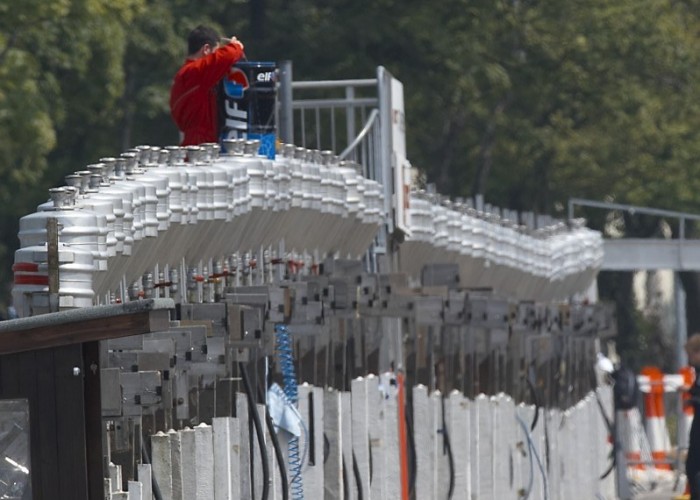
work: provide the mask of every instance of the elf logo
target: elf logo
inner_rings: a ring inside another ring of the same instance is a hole
[[[235,99],[239,99],[243,97],[245,91],[249,89],[250,86],[248,78],[244,71],[236,67],[232,67],[228,74],[224,80],[224,89],[227,96]]]
[[[261,82],[262,83],[267,82],[271,82],[275,81],[275,72],[273,71],[269,71],[267,72],[263,72],[259,73],[256,77],[257,82]]]

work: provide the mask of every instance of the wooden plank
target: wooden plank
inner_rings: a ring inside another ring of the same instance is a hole
[[[167,329],[169,325],[169,310],[156,310],[128,315],[103,317],[50,326],[43,325],[32,328],[0,332],[0,354],[18,352],[62,346],[91,341],[103,340],[142,334]]]

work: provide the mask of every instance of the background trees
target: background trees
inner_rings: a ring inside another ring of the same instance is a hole
[[[364,78],[373,76],[376,66],[383,65],[403,82],[406,96],[408,156],[443,193],[459,197],[482,193],[491,204],[563,216],[568,197],[581,197],[695,212],[699,211],[697,161],[700,156],[700,51],[697,1],[637,0],[570,2],[559,0],[446,0],[436,3],[408,0],[235,0],[231,2],[174,0],[26,0],[22,2],[0,2],[0,232],[0,278],[7,303],[18,220],[46,199],[46,188],[63,183],[63,177],[91,162],[138,144],[168,145],[177,142],[177,131],[170,121],[167,104],[170,81],[185,55],[185,34],[198,23],[212,24],[227,34],[237,34],[245,43],[249,58],[259,60],[293,60],[296,79]],[[629,279],[607,285],[611,294],[629,295]],[[624,226],[627,233],[655,231],[653,224],[642,227]],[[588,219],[602,229],[601,215],[591,213]],[[688,289],[693,289],[693,277],[687,277]]]

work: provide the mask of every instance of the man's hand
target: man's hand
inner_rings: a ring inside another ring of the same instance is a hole
[[[222,45],[233,44],[239,47],[242,52],[244,49],[244,47],[243,43],[238,40],[234,35],[233,37],[229,38],[222,37],[220,40],[220,44]]]

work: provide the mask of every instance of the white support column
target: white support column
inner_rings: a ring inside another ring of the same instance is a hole
[[[384,464],[380,472],[385,476],[385,486],[383,492],[383,499],[389,500],[401,498],[401,468],[399,434],[399,416],[397,384],[393,372],[382,379],[382,385],[385,386],[386,396],[383,400],[383,404],[380,411],[383,423],[383,436],[380,436],[384,446]]]
[[[353,437],[352,414],[352,392],[341,392],[341,402],[342,416],[347,418],[342,419],[341,436],[342,467],[344,468],[343,479],[348,482],[346,490],[348,494],[346,500],[354,500],[358,498],[356,483],[354,479],[353,466]]]
[[[485,498],[492,494],[493,490],[493,471],[492,467],[493,445],[493,434],[491,405],[487,396],[481,394],[476,397],[473,408],[472,420],[474,424],[474,439],[472,442],[473,449],[472,456],[474,460],[472,461],[473,495],[477,498]]]
[[[111,463],[111,461],[108,465],[108,469],[109,477],[111,481],[111,493],[122,491],[122,481],[121,466]]]
[[[229,421],[231,417],[215,417],[212,421],[213,433],[214,467],[214,500],[233,500],[231,469],[231,427]]]
[[[144,496],[143,493],[144,488],[141,482],[137,481],[128,481],[128,500],[147,500]]]
[[[511,464],[513,459],[512,451],[515,445],[515,431],[519,431],[519,426],[514,421],[515,407],[512,398],[504,394],[498,394],[492,401],[494,412],[494,452],[493,457],[494,469],[494,498],[509,498],[517,496],[517,489],[511,485],[510,478],[510,467],[504,467],[503,464]]]
[[[426,387],[422,385],[418,385],[413,388],[414,438],[416,453],[416,478],[415,482],[416,498],[437,498],[437,478],[435,462],[436,458],[436,436],[433,423],[433,406]]]
[[[472,496],[471,485],[470,442],[473,432],[471,426],[470,410],[471,404],[459,391],[453,390],[450,394],[445,406],[446,414],[445,418],[448,430],[454,465],[454,487],[453,500],[471,500]]]
[[[181,443],[182,484],[183,500],[188,499],[196,499],[196,462],[195,457],[196,453],[195,432],[193,429],[188,428],[179,431]]]
[[[183,496],[183,480],[182,457],[182,446],[180,433],[172,429],[169,430],[167,435],[170,443],[171,461],[171,469],[172,483],[171,481],[172,500],[185,500]]]
[[[533,439],[537,447],[537,452],[545,472],[552,471],[546,475],[548,492],[547,490],[547,498],[565,498],[559,495],[565,495],[564,482],[565,474],[570,473],[562,469],[562,451],[566,445],[561,431],[563,415],[561,411],[557,409],[546,410],[540,409],[540,419],[533,433]],[[533,492],[538,495],[532,498],[545,499],[545,490],[541,473],[536,462],[534,471],[536,480]],[[545,423],[548,430],[549,457],[552,462],[549,466],[546,462],[547,458],[545,436]],[[556,489],[560,491],[556,496]]]
[[[371,500],[370,481],[369,444],[368,390],[367,379],[360,377],[351,381],[352,417],[352,438],[354,457],[356,460],[363,500]]]
[[[213,434],[211,426],[202,423],[195,428],[195,454],[196,496],[197,500],[212,500],[214,497],[214,463]]]
[[[172,464],[170,442],[168,435],[159,432],[151,437],[152,459],[152,473],[155,478],[160,490],[163,500],[173,500],[172,489]]]
[[[328,439],[329,447],[328,459],[324,465],[324,500],[343,500],[343,481],[342,458],[343,441],[342,431],[344,420],[341,405],[341,393],[332,389],[326,389],[324,392],[324,431]]]
[[[371,459],[370,462],[370,494],[372,499],[377,500],[386,500],[386,494],[387,471],[386,460],[386,442],[385,400],[379,389],[379,378],[375,376],[366,377],[367,384],[368,408],[368,431],[370,454]],[[398,455],[395,460],[398,461]]]
[[[236,393],[236,414],[239,421],[240,451],[240,459],[239,463],[240,467],[240,492],[241,498],[250,498],[252,489],[251,480],[251,446],[249,430],[249,413],[247,400],[245,394],[241,393]]]
[[[138,464],[137,469],[138,479],[142,486],[142,496],[143,500],[153,500],[152,479],[152,472],[150,464]]]

